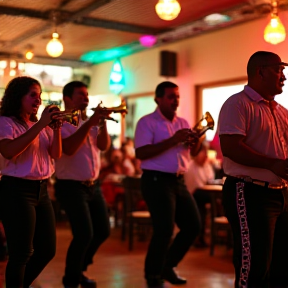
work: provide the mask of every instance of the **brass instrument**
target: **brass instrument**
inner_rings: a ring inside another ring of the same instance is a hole
[[[128,112],[125,100],[122,100],[120,105],[116,107],[112,107],[106,108],[108,107],[103,107],[101,106],[102,102],[102,100],[96,108],[92,108],[91,110],[95,111],[99,106],[104,112],[108,114],[111,113],[121,113],[122,116],[125,116]],[[119,121],[109,116],[105,116],[104,119],[115,121],[117,124],[118,122]]]
[[[78,126],[79,120],[79,110],[74,110],[71,112],[60,111],[59,107],[55,105],[51,105],[49,112],[55,111],[59,111],[60,113],[59,112],[60,119],[52,119],[52,120],[49,125],[52,129],[58,128],[57,127],[57,126],[60,127],[63,125],[63,121],[67,122],[76,127]]]
[[[194,133],[195,131],[199,138],[200,137],[204,134],[205,134],[207,130],[211,129],[212,131],[214,128],[214,120],[209,112],[206,112],[203,116],[196,124],[192,129],[192,130]]]

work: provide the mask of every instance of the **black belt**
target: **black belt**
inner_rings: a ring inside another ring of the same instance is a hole
[[[150,175],[157,176],[172,177],[178,179],[182,179],[184,178],[184,174],[173,173],[165,172],[154,170],[142,169],[143,173]]]
[[[91,187],[95,185],[98,180],[89,180],[83,181],[79,180],[65,179],[58,179],[57,177],[56,181],[63,182],[67,181],[68,183],[68,181],[71,182],[76,182],[81,184],[87,187]]]
[[[26,183],[38,183],[40,184],[45,183],[49,180],[46,178],[47,179],[36,180],[28,179],[17,177],[10,176],[6,175],[2,175],[1,180],[2,181],[13,181],[15,183],[21,183],[19,182]]]
[[[246,183],[251,183],[256,185],[261,186],[268,189],[280,190],[288,187],[286,183],[279,184],[275,184],[265,181],[254,179],[250,178],[252,177],[246,176],[242,177],[242,176],[237,177],[233,176],[227,176],[236,179],[237,179]]]

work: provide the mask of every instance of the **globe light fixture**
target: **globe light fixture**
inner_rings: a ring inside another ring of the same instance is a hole
[[[158,0],[160,1],[156,4],[155,9],[158,16],[163,20],[169,21],[175,19],[179,14],[181,10],[181,7],[178,1],[176,0]]]
[[[28,60],[31,60],[34,56],[33,48],[35,48],[30,44],[26,46],[25,58]]]
[[[275,45],[284,41],[286,37],[286,33],[285,28],[282,23],[279,17],[278,16],[277,5],[277,1],[273,1],[272,3],[273,9],[271,15],[270,23],[267,25],[264,31],[264,38],[266,42],[270,43]]]
[[[53,32],[55,33],[52,33],[52,38],[48,43],[46,47],[46,50],[47,52],[50,56],[55,58],[60,56],[63,52],[63,46],[61,42],[60,42],[58,38],[59,38],[59,34],[57,32]]]
[[[27,60],[31,60],[33,58],[34,54],[32,51],[27,51],[25,54],[25,56]]]

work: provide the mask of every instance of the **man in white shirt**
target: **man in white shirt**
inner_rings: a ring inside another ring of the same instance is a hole
[[[135,135],[135,139],[136,157],[141,160],[141,167],[143,171],[141,188],[143,196],[151,215],[153,227],[153,234],[146,257],[145,264],[145,278],[149,287],[163,287],[163,279],[173,284],[186,284],[186,279],[180,277],[175,273],[174,269],[182,259],[197,236],[200,229],[200,221],[197,206],[193,198],[189,193],[184,183],[183,174],[188,169],[189,153],[189,143],[194,151],[198,151],[201,144],[192,132],[187,121],[177,116],[176,111],[179,104],[179,90],[177,85],[171,82],[166,81],[159,84],[156,89],[155,94],[155,100],[158,106],[154,112],[141,118],[137,124]],[[180,230],[174,239],[170,244],[174,229],[174,223],[176,223]]]
[[[71,227],[73,235],[67,254],[65,272],[63,279],[64,288],[76,288],[80,284],[82,288],[96,288],[96,282],[83,274],[89,265],[93,263],[93,257],[99,247],[109,236],[110,230],[108,213],[105,201],[97,183],[100,167],[100,159],[99,150],[106,150],[110,145],[110,138],[108,134],[105,121],[101,121],[106,116],[104,110],[98,107],[88,120],[85,113],[82,113],[77,128],[65,122],[61,130],[63,151],[62,157],[56,161],[55,176],[56,174],[55,193],[56,197],[67,214]],[[65,85],[63,89],[63,98],[65,105],[65,111],[70,112],[76,110],[84,111],[87,107],[89,102],[88,95],[87,86],[83,83],[79,81],[74,81]],[[104,125],[99,126],[100,121]]]
[[[221,147],[223,155],[223,167],[227,178],[223,187],[223,205],[233,233],[233,259],[235,271],[235,288],[253,287],[270,288],[288,288],[288,193],[287,189],[288,171],[288,111],[274,100],[275,96],[282,93],[285,79],[284,69],[288,64],[281,61],[280,57],[275,53],[263,51],[258,51],[251,56],[247,64],[248,83],[242,91],[228,98],[221,108],[219,119],[219,131]]]

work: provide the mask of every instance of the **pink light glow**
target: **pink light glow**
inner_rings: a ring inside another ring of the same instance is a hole
[[[139,39],[140,42],[142,46],[147,47],[152,47],[157,41],[157,40],[156,36],[150,35],[143,35],[145,36],[141,36]]]

